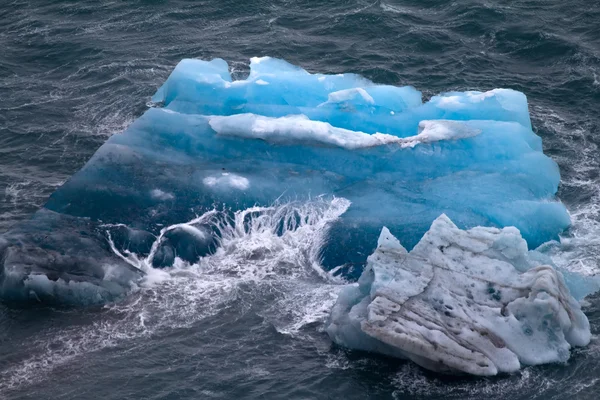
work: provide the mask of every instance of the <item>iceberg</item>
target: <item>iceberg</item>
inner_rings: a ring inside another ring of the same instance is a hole
[[[589,323],[579,304],[570,294],[562,274],[550,265],[539,264],[539,253],[528,251],[526,242],[515,227],[502,228],[476,227],[466,231],[459,229],[447,216],[443,215],[434,221],[430,229],[409,253],[385,226],[379,238],[377,249],[368,259],[367,265],[358,282],[343,289],[332,312],[327,331],[332,339],[342,346],[409,359],[427,369],[448,373],[459,372],[485,376],[514,372],[522,366],[568,361],[571,346],[586,346],[591,338]]]
[[[193,229],[183,223],[215,211],[225,214],[258,206],[268,206],[323,197],[347,199],[352,203],[346,212],[331,224],[327,240],[319,251],[323,269],[340,271],[350,280],[358,278],[367,257],[376,246],[381,226],[386,226],[409,249],[417,244],[435,219],[444,213],[461,228],[516,226],[531,248],[556,238],[569,226],[570,218],[563,204],[554,197],[561,177],[556,163],[543,153],[541,140],[532,130],[525,95],[509,89],[444,93],[423,102],[421,93],[414,88],[376,84],[356,74],[313,74],[276,58],[251,58],[249,77],[233,81],[226,61],[182,60],[152,98],[154,104],[123,133],[112,135],[79,172],[70,178],[31,219],[18,224],[0,237],[0,299],[19,303],[26,301],[74,304],[99,304],[119,298],[144,275],[144,268],[170,267],[178,258],[193,264],[219,248],[219,226],[208,222],[196,223]],[[148,260],[146,267],[130,262],[132,254]]]

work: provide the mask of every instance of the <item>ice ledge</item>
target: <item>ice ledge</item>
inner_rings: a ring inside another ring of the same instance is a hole
[[[368,259],[368,264],[357,286],[348,286],[342,291],[332,312],[327,331],[334,341],[343,346],[407,358],[428,369],[444,372],[459,372],[486,376],[518,370],[521,366],[568,361],[571,346],[586,346],[590,340],[589,323],[579,304],[570,294],[561,273],[550,266],[536,264],[518,230],[510,227],[502,229],[477,227],[466,231],[458,229],[447,216],[443,215],[434,221],[430,229],[409,254],[385,227],[382,231],[377,249]]]
[[[402,138],[379,132],[372,134],[335,127],[325,122],[310,120],[306,115],[292,115],[278,118],[268,117],[248,113],[228,116],[209,116],[209,123],[211,127],[218,135],[251,139],[259,139],[273,144],[294,145],[302,144],[338,147],[351,150],[387,145],[397,145],[401,148],[411,148],[421,144],[469,138],[480,134],[481,130],[470,126],[468,122],[462,121],[440,120],[424,120],[419,122],[419,131],[417,135]]]

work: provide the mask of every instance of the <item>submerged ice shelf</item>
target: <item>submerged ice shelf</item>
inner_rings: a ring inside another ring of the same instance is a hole
[[[387,228],[383,228],[375,252],[369,257],[367,266],[356,285],[350,285],[343,289],[332,312],[327,331],[335,342],[344,346],[409,359],[428,369],[444,372],[459,372],[488,376],[503,372],[514,372],[524,365],[568,361],[571,346],[586,346],[591,338],[589,323],[576,300],[571,296],[561,273],[549,265],[544,265],[544,256],[534,251],[528,252],[527,245],[517,229],[477,227],[467,231],[461,230],[446,216],[442,215],[432,223],[431,228],[409,253]]]
[[[76,174],[63,185],[33,217],[0,236],[0,300],[7,302],[41,302],[57,304],[100,304],[120,298],[152,268],[170,267],[178,258],[191,264],[216,252],[222,242],[226,220],[241,209],[248,219],[258,218],[252,210],[323,199],[346,199],[343,214],[327,221],[327,235],[317,258],[324,271],[341,271],[350,282],[362,274],[359,286],[346,287],[333,313],[329,331],[336,342],[349,346],[411,358],[427,368],[457,370],[484,375],[513,370],[521,365],[566,360],[570,345],[582,345],[590,338],[587,322],[568,290],[580,298],[595,288],[576,276],[556,272],[540,254],[526,251],[557,237],[571,223],[565,207],[555,197],[560,178],[557,165],[542,152],[541,139],[532,132],[525,95],[507,89],[445,93],[422,103],[421,93],[411,87],[379,86],[355,74],[316,75],[278,59],[252,58],[248,79],[233,81],[225,61],[182,60],[152,99],[159,106],[148,110],[124,132],[112,136]],[[303,224],[290,217],[272,227],[277,234]],[[364,273],[361,268],[376,246],[380,242]],[[392,235],[411,250],[408,255]],[[251,223],[242,223],[237,229],[250,229]]]

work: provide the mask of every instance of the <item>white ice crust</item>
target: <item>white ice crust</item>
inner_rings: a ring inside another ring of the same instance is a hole
[[[446,140],[454,140],[466,138],[478,135],[480,131],[471,127],[460,121],[440,120],[425,120],[420,122],[418,135],[402,138],[388,134],[378,133],[372,134],[335,127],[326,122],[311,120],[303,115],[292,115],[278,118],[268,117],[252,114],[239,114],[230,116],[215,116],[209,117],[210,126],[219,135],[263,140],[275,144],[291,144],[324,145],[344,148],[350,150],[386,145],[395,144],[403,148],[416,146],[421,143],[428,143]]]

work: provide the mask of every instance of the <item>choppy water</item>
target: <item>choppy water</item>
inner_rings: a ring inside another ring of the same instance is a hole
[[[283,58],[310,71],[329,73],[356,72],[382,84],[413,85],[428,95],[450,90],[514,88],[527,94],[535,130],[544,139],[545,151],[559,163],[563,175],[559,195],[572,214],[573,223],[554,259],[570,269],[590,274],[600,271],[600,6],[593,1],[523,0],[497,2],[482,0],[445,1],[437,0],[256,1],[212,0],[200,1],[168,0],[97,1],[93,0],[5,0],[0,6],[0,232],[33,213],[52,191],[76,171],[110,135],[120,132],[145,111],[148,99],[180,59],[220,57],[232,62],[236,73],[244,75],[250,56],[270,55]],[[273,398],[297,399],[320,398],[446,398],[596,399],[600,384],[600,344],[596,335],[588,348],[576,350],[568,364],[527,368],[518,374],[488,379],[443,377],[425,372],[412,364],[332,347],[321,327],[340,284],[322,277],[312,253],[330,218],[334,218],[344,205],[318,202],[303,210],[311,216],[301,228],[279,238],[258,225],[252,233],[231,234],[222,251],[199,265],[160,273],[120,304],[94,310],[10,309],[0,305],[0,398],[86,399]],[[600,298],[591,298],[586,309],[595,336],[600,330]],[[269,211],[264,211],[263,223],[268,225]]]

